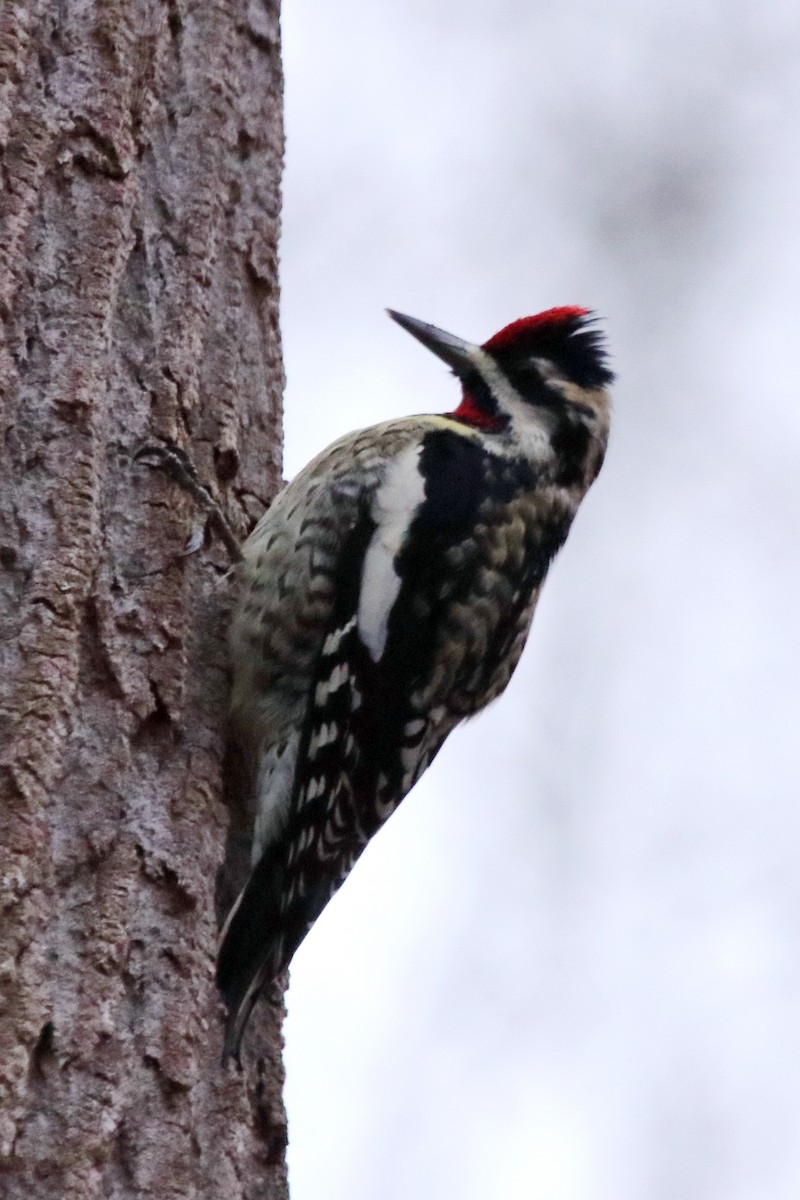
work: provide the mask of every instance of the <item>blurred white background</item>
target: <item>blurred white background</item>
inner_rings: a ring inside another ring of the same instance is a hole
[[[455,407],[458,390],[444,367],[382,314],[386,304],[479,341],[512,319],[556,304],[588,304],[602,315],[619,377],[611,452],[547,584],[528,649],[508,693],[488,712],[453,736],[432,769],[377,838],[295,957],[286,1051],[292,1200],[796,1200],[800,1195],[800,747],[798,298],[800,267],[800,11],[795,3],[679,0],[643,6],[631,0],[435,0],[287,0],[284,18],[288,137],[283,254],[287,475],[340,433],[399,414]]]

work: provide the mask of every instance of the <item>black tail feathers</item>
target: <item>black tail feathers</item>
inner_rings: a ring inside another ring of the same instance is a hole
[[[223,1060],[231,1056],[238,1060],[241,1039],[249,1017],[261,991],[286,968],[291,952],[285,953],[281,906],[285,869],[278,847],[268,847],[251,873],[247,883],[230,912],[223,929],[217,964],[216,982],[227,1008]]]
[[[238,1060],[241,1039],[252,1010],[261,992],[286,969],[294,953],[362,850],[363,844],[345,846],[338,857],[329,861],[299,861],[287,866],[287,851],[283,841],[277,841],[266,848],[229,915],[222,933],[216,974],[217,984],[227,1007],[224,1059],[233,1056]]]

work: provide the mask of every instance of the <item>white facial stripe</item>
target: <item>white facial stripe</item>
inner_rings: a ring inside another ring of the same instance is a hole
[[[541,378],[549,384],[557,386],[562,382],[566,382],[552,361],[546,358],[534,356],[530,359],[530,363],[536,367]]]
[[[468,352],[468,357],[492,393],[504,409],[506,399],[513,399],[523,404],[522,398],[500,369],[492,356],[477,345],[471,345]]]
[[[541,462],[553,456],[550,438],[552,418],[545,409],[540,409],[528,403],[512,385],[491,356],[479,346],[471,346],[469,352],[469,358],[496,400],[502,412],[509,417],[513,430],[515,442],[533,462]]]
[[[425,482],[419,467],[420,446],[415,445],[399,454],[388,468],[383,482],[376,493],[373,508],[373,517],[377,525],[364,559],[358,613],[358,628],[361,639],[376,663],[381,657],[385,648],[390,613],[399,593],[401,581],[394,564],[410,525],[424,500]]]

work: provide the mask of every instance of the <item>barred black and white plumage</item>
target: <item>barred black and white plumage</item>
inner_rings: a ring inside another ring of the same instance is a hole
[[[218,964],[218,982],[228,1008],[227,1050],[236,1052],[250,1011],[262,988],[283,970],[306,933],[372,837],[433,759],[452,728],[502,693],[521,655],[542,581],[603,458],[608,434],[610,374],[595,325],[586,310],[564,307],[517,321],[479,347],[398,313],[390,315],[450,365],[463,384],[462,402],[454,413],[399,419],[347,436],[320,454],[278,497],[245,544],[241,597],[230,632],[234,670],[232,725],[253,779],[254,810],[253,871],[225,926]]]

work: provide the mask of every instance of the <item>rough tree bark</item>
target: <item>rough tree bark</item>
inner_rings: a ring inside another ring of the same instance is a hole
[[[221,785],[227,681],[223,632],[227,558],[216,543],[189,558],[181,555],[196,516],[192,501],[165,478],[132,462],[136,449],[159,434],[185,446],[243,534],[279,483],[281,366],[277,314],[276,252],[282,136],[277,0],[5,0],[0,8],[0,399],[0,1193],[9,1200],[265,1198],[285,1196],[285,1119],[281,1103],[280,1004],[263,1005],[249,1040],[244,1074],[220,1067],[220,1004],[212,981],[220,898],[214,894],[230,825]]]

